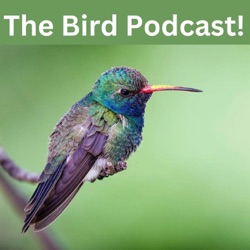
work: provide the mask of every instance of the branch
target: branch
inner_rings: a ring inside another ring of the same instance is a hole
[[[0,164],[7,173],[16,180],[25,181],[30,183],[34,183],[38,182],[39,174],[34,173],[30,173],[20,168],[9,158],[0,146]],[[23,210],[27,202],[26,200],[20,192],[20,191],[15,188],[0,171],[0,187],[4,188],[4,193],[9,199],[16,211],[22,216],[24,216]],[[55,237],[51,236],[51,232],[45,230],[35,234],[43,249],[47,249],[56,250],[62,249],[61,244],[60,246],[56,240],[55,242]]]
[[[35,173],[31,173],[26,171],[26,170],[19,168],[7,155],[1,147],[0,148],[0,165],[2,165],[3,169],[12,177],[17,180],[32,183],[37,183],[39,178],[39,174]]]

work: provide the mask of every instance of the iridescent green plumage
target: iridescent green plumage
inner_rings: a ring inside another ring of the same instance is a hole
[[[47,164],[40,177],[39,184],[25,209],[26,215],[22,231],[25,232],[31,224],[34,224],[36,230],[41,230],[47,226],[60,215],[78,191],[85,181],[93,181],[109,176],[126,169],[126,161],[130,155],[139,145],[142,139],[142,129],[144,125],[144,114],[146,103],[149,99],[153,91],[159,90],[148,84],[146,78],[139,72],[134,69],[123,67],[116,67],[107,71],[100,76],[94,85],[93,90],[81,100],[74,105],[64,117],[60,120],[50,138],[49,150]],[[176,90],[198,91],[194,89],[186,89],[178,86]],[[165,86],[165,90],[172,90],[171,86]]]

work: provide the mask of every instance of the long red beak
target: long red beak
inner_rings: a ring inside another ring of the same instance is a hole
[[[146,86],[140,90],[140,93],[146,93],[144,94],[152,93],[158,91],[181,91],[198,92],[202,92],[202,90],[192,88],[176,86],[164,85],[148,85]]]

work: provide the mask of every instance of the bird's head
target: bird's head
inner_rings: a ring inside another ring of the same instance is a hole
[[[108,108],[114,112],[126,116],[139,116],[143,114],[145,109],[146,104],[153,92],[160,91],[169,90],[186,91],[197,92],[201,92],[201,90],[190,88],[176,86],[164,85],[149,85],[147,79],[138,71],[132,68],[124,67],[115,67],[108,70],[101,75],[98,79],[94,85],[92,92],[95,100],[101,104]]]

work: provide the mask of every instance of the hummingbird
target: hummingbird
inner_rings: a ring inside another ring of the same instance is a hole
[[[103,73],[97,80],[94,85],[92,91],[72,106],[70,110],[60,119],[50,137],[47,163],[43,171],[40,176],[37,187],[24,210],[26,214],[22,231],[23,233],[27,231],[30,225],[34,225],[34,231],[39,231],[44,229],[56,219],[65,209],[85,182],[93,182],[97,179],[102,179],[127,169],[126,161],[129,157],[138,147],[142,140],[142,132],[144,125],[144,115],[147,101],[149,100],[153,92],[160,91],[179,91],[202,92],[198,89],[177,86],[163,85],[150,85],[145,77],[138,70],[128,67],[122,66],[112,68]]]

